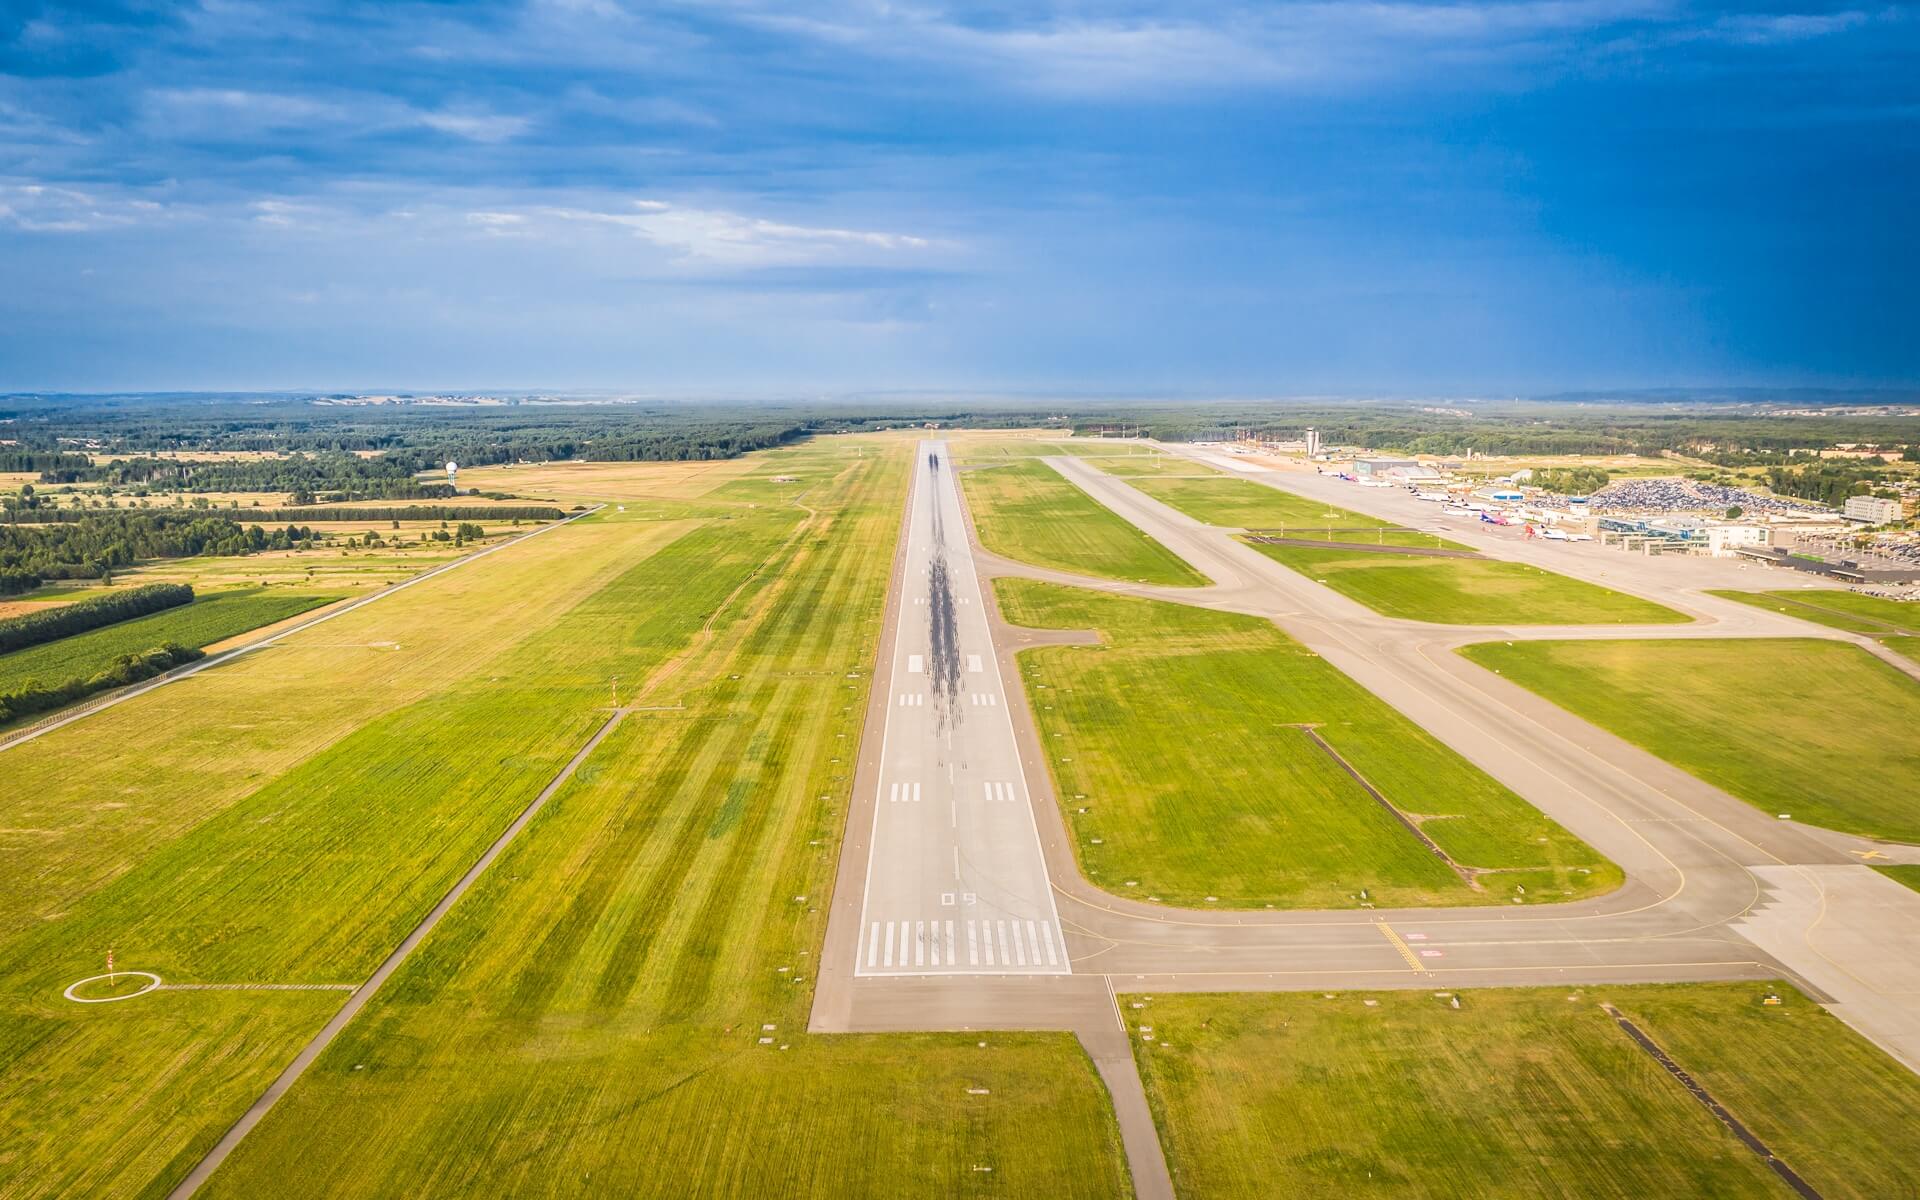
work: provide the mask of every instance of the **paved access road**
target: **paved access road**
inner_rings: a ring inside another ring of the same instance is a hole
[[[888,651],[878,775],[872,779],[872,838],[856,948],[856,975],[1067,973],[1070,969],[988,624],[988,612],[970,552],[954,473],[945,443],[929,441],[919,452],[896,600],[901,610]]]

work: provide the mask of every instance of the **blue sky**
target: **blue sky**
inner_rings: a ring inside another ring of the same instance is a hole
[[[58,3],[0,0],[0,389],[617,388],[639,392],[819,394],[893,388],[1107,393],[1500,395],[1595,387],[1920,383],[1920,13],[1906,6],[1697,5],[1638,0],[1515,0],[1509,3],[936,3],[312,2],[308,0]]]

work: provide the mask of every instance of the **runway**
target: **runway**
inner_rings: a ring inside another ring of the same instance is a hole
[[[944,442],[928,442],[919,453],[906,534],[905,561],[886,686],[879,775],[874,784],[871,847],[860,916],[856,976],[943,974],[1065,974],[1070,968],[990,633],[986,605],[967,541],[954,472]]]

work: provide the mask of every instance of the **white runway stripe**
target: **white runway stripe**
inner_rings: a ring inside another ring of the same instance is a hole
[[[894,952],[894,934],[895,922],[887,921],[885,931],[884,954],[882,966],[889,967],[893,966]]]
[[[1043,939],[1048,966],[1058,966],[1058,959],[1056,949],[1055,936],[1051,928],[1050,922],[1042,921],[1040,927]]]
[[[890,803],[915,803],[921,801],[921,784],[917,782],[909,783],[901,783],[897,782],[890,785],[888,798]]]
[[[984,671],[984,667],[982,657],[977,654],[970,654],[967,656],[968,664],[967,669],[969,673],[979,673]]]
[[[977,938],[977,926],[975,920],[967,920],[966,923],[969,965],[979,965],[979,958]]]
[[[1008,947],[1007,931],[1005,921],[994,921],[994,926],[1001,965],[1006,966],[1014,965]]]
[[[925,922],[916,920],[915,925],[914,954],[913,959],[915,967],[925,965],[926,940],[925,935]]]
[[[949,966],[957,965],[957,960],[955,954],[955,929],[953,920],[946,920],[945,925],[945,931],[944,944],[946,960]]]
[[[871,926],[867,957],[867,966],[872,967],[877,965],[881,927],[878,922],[872,922]]]
[[[1028,941],[1031,947],[1033,965],[1037,967],[1041,964],[1043,953],[1034,920],[1027,920],[1025,924]]]

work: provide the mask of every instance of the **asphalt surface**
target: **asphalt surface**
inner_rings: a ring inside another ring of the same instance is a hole
[[[1069,964],[1020,760],[984,601],[968,545],[951,462],[943,442],[922,447],[913,489],[900,603],[911,612],[895,624],[886,672],[886,717],[879,732],[880,755],[855,967],[856,975],[1068,973]]]
[[[873,820],[870,840],[849,839],[816,993],[815,1030],[1065,1028],[1079,1034],[1112,1091],[1140,1195],[1172,1195],[1113,992],[1469,987],[1788,978],[1913,1069],[1920,1069],[1920,897],[1862,864],[1920,860],[1920,848],[1879,844],[1767,815],[1452,653],[1465,642],[1546,638],[1827,637],[1866,645],[1864,639],[1705,595],[1705,587],[1765,588],[1770,581],[1722,563],[1643,558],[1586,544],[1531,544],[1433,520],[1431,508],[1397,492],[1228,462],[1252,479],[1422,528],[1432,527],[1497,557],[1527,561],[1663,603],[1695,618],[1689,626],[1446,626],[1387,619],[1074,458],[1048,459],[1062,474],[1212,579],[1209,588],[1164,588],[1091,579],[999,558],[953,528],[964,509],[942,447],[924,447],[886,620],[893,665],[945,635],[915,587],[932,577],[932,543],[914,538],[939,513],[947,579],[965,581],[956,640],[961,655],[982,654],[1016,684],[1019,649],[1072,636],[1006,626],[977,578],[1025,577],[1264,616],[1619,864],[1629,881],[1609,896],[1569,904],[1397,910],[1194,911],[1135,901],[1091,886],[1078,872],[1022,689],[1002,694],[1031,820],[975,827],[966,848],[1004,879],[1037,839],[1074,973],[1070,978],[1009,979],[995,970],[945,974],[867,968],[874,921],[905,903],[917,928],[942,865],[928,817],[887,820],[894,774],[938,772],[941,750],[931,713],[876,688],[860,772],[850,821]],[[994,903],[1035,908],[1031,868],[1020,866],[1016,888]],[[998,733],[975,742],[1000,774],[1010,765]],[[892,747],[896,736],[920,747],[908,762]]]

